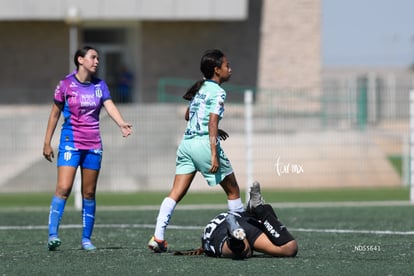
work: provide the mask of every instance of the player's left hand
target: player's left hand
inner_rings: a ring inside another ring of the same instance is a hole
[[[126,137],[132,134],[132,124],[128,123],[125,123],[120,126],[123,137]]]
[[[216,173],[218,171],[220,164],[218,159],[219,158],[213,155],[211,161],[211,166],[209,170],[209,173]]]

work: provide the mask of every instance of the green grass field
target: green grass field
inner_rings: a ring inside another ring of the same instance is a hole
[[[268,202],[276,202],[280,203],[293,202],[330,202],[353,201],[380,201],[409,200],[409,192],[407,187],[374,187],[372,188],[323,189],[303,190],[265,190],[261,192]],[[122,206],[155,205],[159,204],[166,195],[166,192],[154,192],[114,193],[102,192],[98,191],[97,198],[99,206]],[[21,207],[44,207],[49,205],[52,193],[38,193],[24,194],[20,193],[14,194],[4,193],[0,195],[0,208]],[[190,190],[180,204],[225,204],[226,198],[224,192],[194,192]],[[70,196],[68,205],[73,205],[73,196]],[[245,198],[244,190],[241,198]]]
[[[408,203],[408,188],[395,189],[304,191],[263,191],[266,202],[278,202],[274,204],[278,216],[299,242],[299,255],[295,258],[270,258],[257,253],[252,258],[241,261],[209,258],[202,256],[175,256],[171,253],[153,254],[145,247],[153,231],[158,206],[165,193],[147,193],[126,195],[98,193],[99,199],[93,242],[99,249],[95,252],[80,251],[81,221],[80,212],[68,206],[61,223],[60,236],[63,243],[58,252],[46,251],[48,203],[51,195],[0,195],[0,275],[151,275],[156,274],[173,275],[411,275],[414,256],[414,206]],[[224,209],[225,198],[220,194],[190,192],[176,210],[166,234],[171,251],[197,248],[200,244],[200,236],[202,229],[209,219]],[[203,203],[198,208],[194,203]],[[298,202],[288,204],[282,202]]]

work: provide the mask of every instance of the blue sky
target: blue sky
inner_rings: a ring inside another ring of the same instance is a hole
[[[414,63],[414,0],[322,0],[322,51],[323,65],[328,66],[408,66]]]

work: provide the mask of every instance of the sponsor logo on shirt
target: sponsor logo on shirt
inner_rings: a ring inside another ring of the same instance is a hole
[[[80,95],[80,101],[81,107],[86,107],[97,106],[97,103],[95,101],[95,95],[91,94]]]
[[[78,149],[67,145],[65,147],[66,152],[67,151],[78,151]]]

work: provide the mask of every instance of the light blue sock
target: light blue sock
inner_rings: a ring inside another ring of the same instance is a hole
[[[66,202],[66,200],[56,196],[53,196],[50,207],[49,216],[48,229],[49,227],[49,238],[52,237],[58,237],[58,231],[60,222],[63,215],[64,210]]]
[[[96,200],[94,199],[83,199],[82,216],[83,223],[82,242],[86,241],[90,241],[90,240],[94,226],[95,218],[96,204]]]

